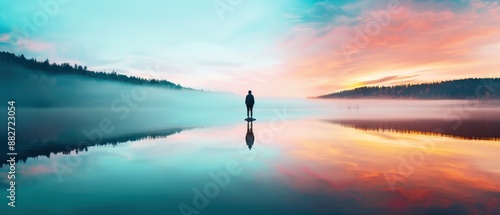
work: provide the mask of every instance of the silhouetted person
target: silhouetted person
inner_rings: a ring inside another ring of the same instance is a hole
[[[250,151],[254,143],[254,139],[253,128],[252,122],[247,122],[247,132],[245,138],[247,145],[249,149]]]
[[[247,108],[247,117],[249,118],[253,117],[253,107],[255,102],[254,100],[254,96],[252,94],[251,90],[249,90],[247,95],[245,101]]]

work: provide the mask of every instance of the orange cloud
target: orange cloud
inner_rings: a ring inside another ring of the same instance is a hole
[[[363,31],[370,21],[373,25],[373,14],[379,14],[384,11],[376,10],[367,10],[357,17],[358,25],[354,26],[342,25],[329,26],[326,33],[321,33],[326,29],[318,29],[308,26],[301,26],[294,29],[290,37],[277,47],[288,54],[285,62],[288,73],[284,79],[309,95],[318,95],[359,86],[374,85],[390,85],[400,83],[419,83],[471,77],[494,77],[499,75],[497,69],[500,64],[500,57],[496,55],[490,55],[486,57],[482,50],[490,48],[499,51],[500,37],[500,7],[495,3],[486,3],[478,1],[477,7],[468,9],[459,13],[448,10],[422,10],[409,3],[404,6],[400,13],[392,14],[389,23],[384,27],[381,23],[379,33],[369,36]],[[364,38],[368,38],[369,42],[365,46],[357,47],[355,39],[360,35],[360,29]],[[344,44],[352,45],[346,50],[341,48]],[[351,60],[347,62],[345,55],[349,56]],[[481,12],[476,9],[481,7]]]

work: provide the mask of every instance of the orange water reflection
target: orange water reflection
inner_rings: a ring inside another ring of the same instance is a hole
[[[500,142],[492,140],[466,140],[447,137],[429,136],[422,134],[410,134],[390,132],[363,131],[318,121],[298,121],[292,124],[285,133],[277,136],[284,154],[287,158],[285,162],[276,162],[276,169],[282,175],[282,180],[299,191],[325,195],[326,199],[317,202],[316,209],[342,211],[348,213],[359,213],[364,208],[389,210],[395,213],[452,213],[485,214],[499,213],[500,205],[500,158],[497,154],[500,150]],[[435,144],[435,149],[426,151],[418,146],[431,142]],[[394,184],[394,192],[390,187],[391,181],[386,180],[385,174],[398,179]],[[302,204],[290,197],[295,204]],[[402,166],[403,173],[397,170]],[[411,163],[411,156],[416,159]],[[285,134],[295,134],[290,137]],[[425,155],[420,157],[415,155]],[[413,167],[413,172],[409,171]]]

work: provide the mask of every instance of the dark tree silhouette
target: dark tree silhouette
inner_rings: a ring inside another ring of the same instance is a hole
[[[180,89],[194,90],[191,88],[184,87],[166,80],[149,79],[133,76],[129,76],[116,73],[117,72],[108,73],[101,71],[89,71],[86,66],[76,65],[72,66],[68,63],[63,63],[59,64],[53,63],[51,65],[48,59],[42,62],[35,59],[28,59],[23,55],[16,55],[12,53],[0,51],[0,63],[6,63],[15,64],[28,69],[45,72],[46,73],[58,75],[78,75],[95,79],[102,80],[118,81],[119,82],[140,85],[144,85],[162,87],[173,89]]]
[[[317,97],[315,98],[397,98],[420,99],[500,99],[500,78],[469,78],[467,79],[453,80],[447,81],[409,85],[385,86],[362,87],[351,90],[347,90],[334,93]]]

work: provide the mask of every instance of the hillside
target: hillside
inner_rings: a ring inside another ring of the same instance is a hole
[[[91,71],[80,65],[71,66],[67,63],[58,64],[50,63],[48,59],[42,62],[35,59],[27,59],[22,55],[18,56],[7,52],[0,52],[0,97],[5,101],[15,99],[17,107],[40,108],[94,108],[109,109],[122,112],[137,108],[166,108],[209,107],[233,104],[236,96],[223,93],[210,92],[184,87],[166,80],[147,79],[119,74]],[[217,103],[211,101],[218,101]]]
[[[86,66],[76,65],[72,66],[68,63],[57,64],[55,63],[50,63],[48,59],[44,61],[39,61],[35,59],[28,59],[23,55],[16,56],[15,54],[1,51],[0,54],[0,64],[15,65],[24,68],[44,72],[53,75],[76,75],[91,78],[98,80],[115,81],[123,83],[163,87],[171,89],[190,89],[166,80],[149,79],[133,76],[127,76],[122,74],[118,74],[115,72],[109,73],[98,71],[100,72],[88,70]],[[5,71],[0,71],[0,74],[4,75]]]
[[[410,85],[384,86],[366,87],[362,87],[351,90],[347,90],[320,96],[314,98],[321,98],[325,99],[334,98],[395,98],[399,99],[403,98],[410,99],[500,99],[500,78],[468,78],[470,79],[465,79],[446,81],[431,83],[426,83]]]

